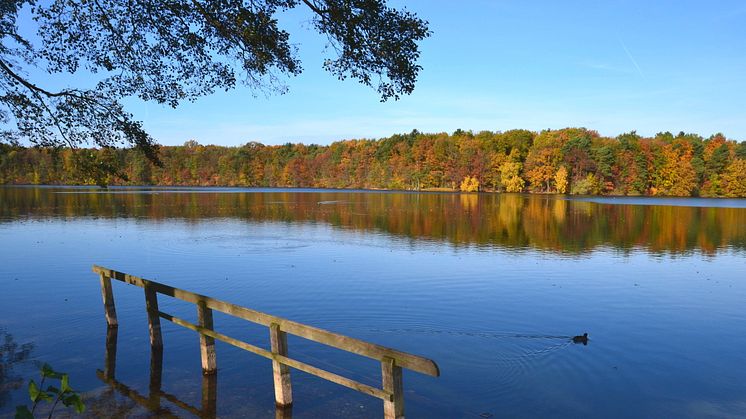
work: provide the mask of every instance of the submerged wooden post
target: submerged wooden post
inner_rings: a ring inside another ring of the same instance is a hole
[[[157,296],[156,292],[149,284],[144,286],[147,313],[148,319],[150,338],[151,348],[163,348],[162,340],[160,320]]]
[[[275,410],[275,419],[292,419],[292,412],[293,408],[291,403],[291,405],[283,406],[276,405]]]
[[[151,393],[156,393],[160,391],[162,386],[163,364],[163,349],[157,347],[151,348],[150,357],[150,366],[149,389]]]
[[[396,365],[394,359],[389,357],[384,357],[381,362],[382,370],[382,389],[392,394],[391,400],[384,400],[384,419],[404,419],[404,404],[402,368]]]
[[[273,359],[273,372],[276,404],[279,406],[288,406],[292,404],[292,393],[290,371],[288,366],[281,363]],[[270,337],[272,354],[288,356],[287,338],[287,334],[280,330],[280,326],[275,322],[270,325]]]
[[[118,325],[115,307],[111,282],[111,278],[110,278],[103,273],[99,273],[100,279],[101,288],[106,320],[109,327],[115,327]]]
[[[104,370],[103,372],[106,379],[114,379],[116,366],[116,358],[118,327],[107,327],[106,341],[105,346],[106,348],[104,360]]]
[[[162,346],[151,346],[150,359],[149,395],[148,396],[148,408],[155,412],[159,411],[161,406],[161,394],[163,370],[163,350]]]
[[[211,374],[203,374],[202,379],[201,413],[203,418],[215,418],[217,410],[217,373]]]
[[[202,369],[204,374],[212,374],[217,372],[215,346],[215,338],[200,333],[200,348]],[[203,300],[197,303],[198,319],[198,324],[199,326],[212,331],[214,326],[213,323],[213,314],[212,309],[208,308]]]

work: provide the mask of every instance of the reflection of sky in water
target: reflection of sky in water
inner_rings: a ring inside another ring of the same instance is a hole
[[[633,205],[677,206],[705,208],[735,208],[746,209],[746,199],[742,198],[698,198],[694,199],[690,198],[662,197],[631,197],[625,196],[621,197],[601,197],[595,196],[589,197],[585,196],[583,197],[572,197],[566,198],[570,200],[592,202],[602,204]]]
[[[72,383],[82,390],[107,401],[106,390],[94,372],[103,366],[105,327],[97,278],[89,269],[95,263],[437,360],[442,372],[440,379],[405,373],[407,412],[411,417],[476,417],[486,411],[498,416],[696,417],[705,414],[740,415],[746,392],[746,375],[741,368],[746,340],[746,284],[742,279],[746,264],[742,250],[725,247],[716,252],[651,253],[641,246],[625,249],[604,245],[575,255],[536,247],[529,241],[520,253],[509,247],[452,244],[437,237],[406,236],[391,228],[359,228],[352,224],[303,219],[222,217],[190,219],[75,216],[23,217],[0,224],[0,326],[20,343],[35,342],[32,358],[72,373]],[[218,343],[218,413],[229,416],[245,409],[258,417],[274,415],[270,364],[261,358]],[[117,379],[147,395],[148,385],[147,329],[142,290],[116,283],[114,290],[120,322]],[[380,417],[379,401],[294,371],[295,417]],[[200,388],[198,338],[193,332],[164,323],[164,390],[198,406]],[[291,354],[297,358],[369,384],[377,384],[378,364],[298,339],[290,339]],[[223,333],[260,345],[267,345],[266,328],[254,328],[241,321],[216,314],[216,328]],[[196,317],[191,305],[161,298],[161,310],[191,320]],[[588,346],[568,344],[566,337],[587,332],[592,336]],[[24,397],[20,390],[0,410],[7,413]],[[33,364],[17,366],[15,374],[34,375]]]

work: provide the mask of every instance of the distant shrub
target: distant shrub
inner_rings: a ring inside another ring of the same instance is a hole
[[[572,194],[586,195],[590,195],[599,194],[601,191],[601,184],[598,178],[593,174],[589,173],[586,177],[580,180],[573,183],[571,190]]]
[[[466,176],[460,185],[460,190],[463,192],[477,192],[479,189],[479,182],[476,177]]]

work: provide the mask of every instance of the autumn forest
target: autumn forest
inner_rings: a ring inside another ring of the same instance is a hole
[[[441,190],[630,195],[746,197],[746,141],[740,143],[718,134],[705,138],[695,134],[661,133],[649,139],[630,132],[612,138],[584,128],[537,131],[474,132],[458,130],[452,134],[427,134],[416,131],[377,140],[343,140],[326,146],[297,144],[270,146],[252,142],[239,147],[203,145],[191,140],[180,146],[162,146],[159,150],[159,162],[152,162],[136,149],[83,149],[27,147],[0,144],[0,184],[82,184],[350,188],[415,190]]]

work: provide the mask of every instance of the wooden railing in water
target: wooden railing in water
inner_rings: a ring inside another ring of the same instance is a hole
[[[121,281],[144,289],[150,336],[151,347],[155,349],[163,348],[160,318],[200,333],[200,348],[203,373],[210,374],[218,370],[214,344],[216,339],[272,360],[276,405],[287,406],[293,403],[289,368],[291,367],[383,400],[385,418],[404,418],[404,410],[402,368],[436,377],[440,375],[438,367],[432,360],[268,314],[110,269],[94,265],[93,271],[99,274],[106,319],[109,326],[114,327],[118,325],[112,289],[111,279]],[[346,351],[377,360],[381,363],[382,379],[382,388],[373,387],[327,371],[288,357],[287,334],[293,335]],[[213,327],[213,310],[269,327],[270,351],[216,332]],[[198,325],[160,311],[158,307],[158,293],[197,305]]]

